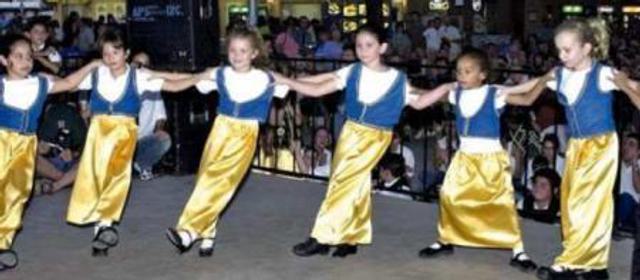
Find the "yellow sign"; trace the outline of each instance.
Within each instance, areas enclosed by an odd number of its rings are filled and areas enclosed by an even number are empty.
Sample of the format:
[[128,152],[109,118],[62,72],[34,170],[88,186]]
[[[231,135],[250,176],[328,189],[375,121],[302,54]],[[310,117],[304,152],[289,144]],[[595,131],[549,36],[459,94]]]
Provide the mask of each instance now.
[[430,0],[429,3],[429,9],[431,10],[444,11],[449,9],[449,1],[447,0]]
[[623,13],[640,13],[640,6],[624,6],[623,9]]

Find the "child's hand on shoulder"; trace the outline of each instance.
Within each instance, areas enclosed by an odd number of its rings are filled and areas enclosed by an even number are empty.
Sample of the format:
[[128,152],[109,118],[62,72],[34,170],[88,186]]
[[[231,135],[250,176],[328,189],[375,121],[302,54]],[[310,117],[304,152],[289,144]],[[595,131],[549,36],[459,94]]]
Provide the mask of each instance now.
[[274,84],[279,85],[284,85],[287,83],[288,79],[288,78],[281,74],[276,72],[271,72],[272,77],[273,75],[274,80]]
[[609,80],[613,82],[616,86],[621,87],[625,84],[629,82],[629,77],[627,73],[622,71],[617,70],[613,70],[613,76],[608,78],[610,79]]

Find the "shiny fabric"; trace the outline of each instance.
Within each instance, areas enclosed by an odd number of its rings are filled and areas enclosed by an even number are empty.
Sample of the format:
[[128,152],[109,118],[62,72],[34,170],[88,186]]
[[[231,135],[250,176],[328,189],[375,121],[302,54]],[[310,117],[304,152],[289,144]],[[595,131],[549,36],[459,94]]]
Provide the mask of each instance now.
[[31,194],[33,182],[35,166],[35,161],[37,146],[37,140],[36,136],[29,136],[6,130],[0,128],[0,235],[0,249],[10,249],[16,232],[21,226],[22,217],[24,206]]
[[116,222],[120,220],[130,187],[131,179],[131,166],[137,140],[137,127],[134,117],[98,115],[92,118],[86,142],[80,162],[77,176],[73,188],[67,215],[67,222],[80,225],[103,221]]
[[570,139],[566,156],[565,169],[561,186],[561,220],[563,239],[562,245],[564,249],[561,255],[556,258],[555,265],[562,266],[573,269],[603,269],[607,268],[609,256],[613,219],[613,189],[617,174],[619,149],[618,138],[614,132],[602,135],[583,139]]
[[439,239],[440,243],[473,247],[511,249],[523,249],[515,203],[508,154],[503,151],[493,153],[483,153],[473,154],[461,152],[456,153],[446,174],[440,196],[440,214],[438,226]]
[[226,208],[249,168],[254,156],[259,130],[258,120],[242,120],[222,115],[218,115],[215,121],[214,126],[209,135],[196,179],[196,186],[179,220],[177,228],[195,233],[199,237],[207,237],[214,238],[216,234],[216,226],[222,211]]
[[332,163],[332,170],[326,196],[319,210],[311,236],[317,239],[320,243],[332,245],[345,244],[355,245],[371,243],[372,236],[371,217],[371,172],[386,151],[392,139],[392,132],[356,123],[348,120],[344,126],[335,150],[335,156]]

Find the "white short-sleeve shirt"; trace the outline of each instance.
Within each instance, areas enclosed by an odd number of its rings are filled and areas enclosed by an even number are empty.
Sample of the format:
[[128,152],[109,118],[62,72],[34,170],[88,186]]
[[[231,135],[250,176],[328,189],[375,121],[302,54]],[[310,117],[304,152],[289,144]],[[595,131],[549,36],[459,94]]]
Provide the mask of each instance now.
[[[631,166],[621,162],[620,167],[619,177],[620,187],[620,194],[627,193],[631,195],[636,201],[636,202],[640,201],[640,194],[636,192],[636,191],[633,185],[633,173],[632,175],[633,170]],[[640,165],[640,159],[636,163]]]
[[[242,103],[247,102],[256,98],[263,94],[268,87],[271,86],[267,72],[254,68],[247,72],[237,72],[231,67],[226,67],[223,71],[225,85],[232,100],[238,103]],[[211,71],[210,80],[204,80],[197,83],[196,87],[201,93],[206,94],[217,89],[216,74],[218,70],[218,66]],[[286,97],[290,87],[283,85],[276,85],[274,91],[274,96],[281,99]]]
[[[484,85],[480,87],[472,89],[463,89],[460,96],[460,104],[456,104],[456,91],[454,90],[449,92],[448,98],[450,103],[460,107],[461,114],[465,117],[469,117],[478,113],[489,93],[489,85]],[[490,139],[479,137],[464,137],[460,136],[460,150],[466,153],[488,153],[500,151],[503,149],[499,139]],[[506,106],[506,95],[501,95],[498,89],[495,95],[494,105],[496,109],[500,109]]]
[[[17,80],[7,80],[5,76],[3,80],[4,87],[3,94],[4,103],[9,106],[23,110],[27,110],[34,104],[37,99],[39,91],[39,80],[37,76],[29,76],[29,78]],[[51,91],[54,85],[54,81],[48,80],[48,84],[47,93]]]
[[[127,85],[129,71],[136,71],[136,85],[138,90],[138,94],[141,95],[147,92],[161,92],[164,83],[164,79],[151,79],[151,74],[145,70],[135,69],[128,66],[125,73],[117,77],[113,77],[108,67],[104,66],[98,67],[98,91],[103,98],[110,102],[117,101],[125,92],[125,88]],[[92,90],[92,75],[87,75],[78,88],[82,90]]]
[[143,99],[141,105],[139,114],[138,119],[139,126],[138,127],[138,139],[148,136],[153,135],[157,120],[167,120],[165,105],[160,95],[160,98],[156,99]]
[[[47,56],[48,60],[54,63],[61,63],[62,61],[62,57],[58,51],[54,48],[52,48],[52,50]],[[43,46],[38,47],[37,50],[38,51],[43,51],[48,46],[44,45],[41,45]]]
[[[387,93],[388,91],[393,85],[400,72],[394,68],[390,68],[383,72],[372,70],[362,64],[362,70],[359,83],[358,92],[358,100],[363,103],[368,104],[374,103]],[[336,74],[338,78],[338,89],[341,90],[345,88],[347,84],[348,77],[354,64],[351,64],[336,71]],[[405,96],[405,105],[418,98],[417,95],[410,93],[410,87],[407,81],[404,94]]]
[[[575,71],[562,67],[562,79],[560,87],[561,91],[566,97],[569,104],[573,104],[577,99],[589,73],[592,68],[589,68],[582,70]],[[613,69],[608,66],[602,66],[599,75],[598,85],[602,91],[609,91],[618,90],[618,87],[610,80],[613,76]],[[547,87],[552,90],[557,90],[557,80],[555,79],[547,82]]]

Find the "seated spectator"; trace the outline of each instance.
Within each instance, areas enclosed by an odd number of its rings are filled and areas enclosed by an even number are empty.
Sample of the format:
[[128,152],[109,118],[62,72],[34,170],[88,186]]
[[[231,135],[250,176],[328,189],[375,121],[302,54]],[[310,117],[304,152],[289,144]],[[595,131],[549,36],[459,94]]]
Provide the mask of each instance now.
[[287,134],[287,130],[283,127],[267,127],[261,131],[258,147],[259,151],[254,161],[254,164],[260,167],[274,169],[278,171],[299,172],[294,155],[292,151],[296,142],[290,140]]
[[[565,159],[559,152],[559,142],[557,137],[553,134],[549,134],[543,139],[542,144],[542,153],[540,154],[546,161],[546,166],[541,166],[554,169],[557,174],[563,174],[564,170],[564,165]],[[530,179],[532,178],[536,170],[534,166],[533,160],[529,160],[527,168],[527,173]],[[528,189],[531,189],[531,181],[527,186]]]
[[301,171],[306,174],[315,175],[313,176],[329,177],[331,168],[332,154],[331,150],[327,149],[331,146],[331,136],[327,128],[321,127],[315,130],[313,149],[303,151],[298,148],[294,148],[296,155],[296,160]]
[[[160,92],[145,94],[145,98],[142,99],[138,120],[139,125],[138,130],[138,138],[136,154],[134,160],[134,168],[138,173],[141,180],[146,181],[154,178],[153,167],[168,151],[171,146],[171,138],[165,128],[165,124],[167,119],[165,106]],[[133,67],[148,67],[150,59],[146,53],[138,53],[132,60]]]
[[558,194],[559,196],[559,188],[561,181],[560,177],[553,169],[547,168],[537,170],[533,178],[533,186],[530,192],[526,192],[523,199],[518,202],[518,208],[519,214],[523,217],[546,223],[554,223],[558,221],[559,207],[560,209]]
[[405,163],[406,176],[408,180],[409,179],[413,178],[415,167],[415,157],[413,151],[407,146],[405,141],[401,138],[401,131],[394,131],[392,141],[389,150],[391,153],[398,154],[402,156]]
[[35,190],[36,194],[51,194],[68,186],[74,182],[77,172],[78,162],[82,149],[86,135],[87,129],[85,124],[77,109],[73,103],[55,103],[47,108],[43,117],[43,120],[38,132],[39,143],[38,154],[36,162],[36,173],[38,178]]
[[635,133],[631,133],[625,136],[622,143],[622,151],[620,169],[618,183],[619,181],[619,193],[618,202],[616,206],[616,227],[617,231],[633,232],[636,228],[634,220],[634,214],[636,210],[640,196],[640,135]]
[[48,25],[48,20],[41,18],[35,18],[28,24],[25,36],[31,40],[32,44],[34,64],[32,71],[36,73],[43,72],[51,74],[57,74],[59,71],[62,64],[62,58],[60,54],[53,46],[49,44],[49,37],[50,37]]
[[381,160],[379,166],[379,179],[374,188],[376,192],[381,194],[410,200],[413,199],[412,195],[408,194],[411,190],[407,183],[405,176],[404,178],[405,170],[405,164],[401,155],[392,153],[387,153]]

